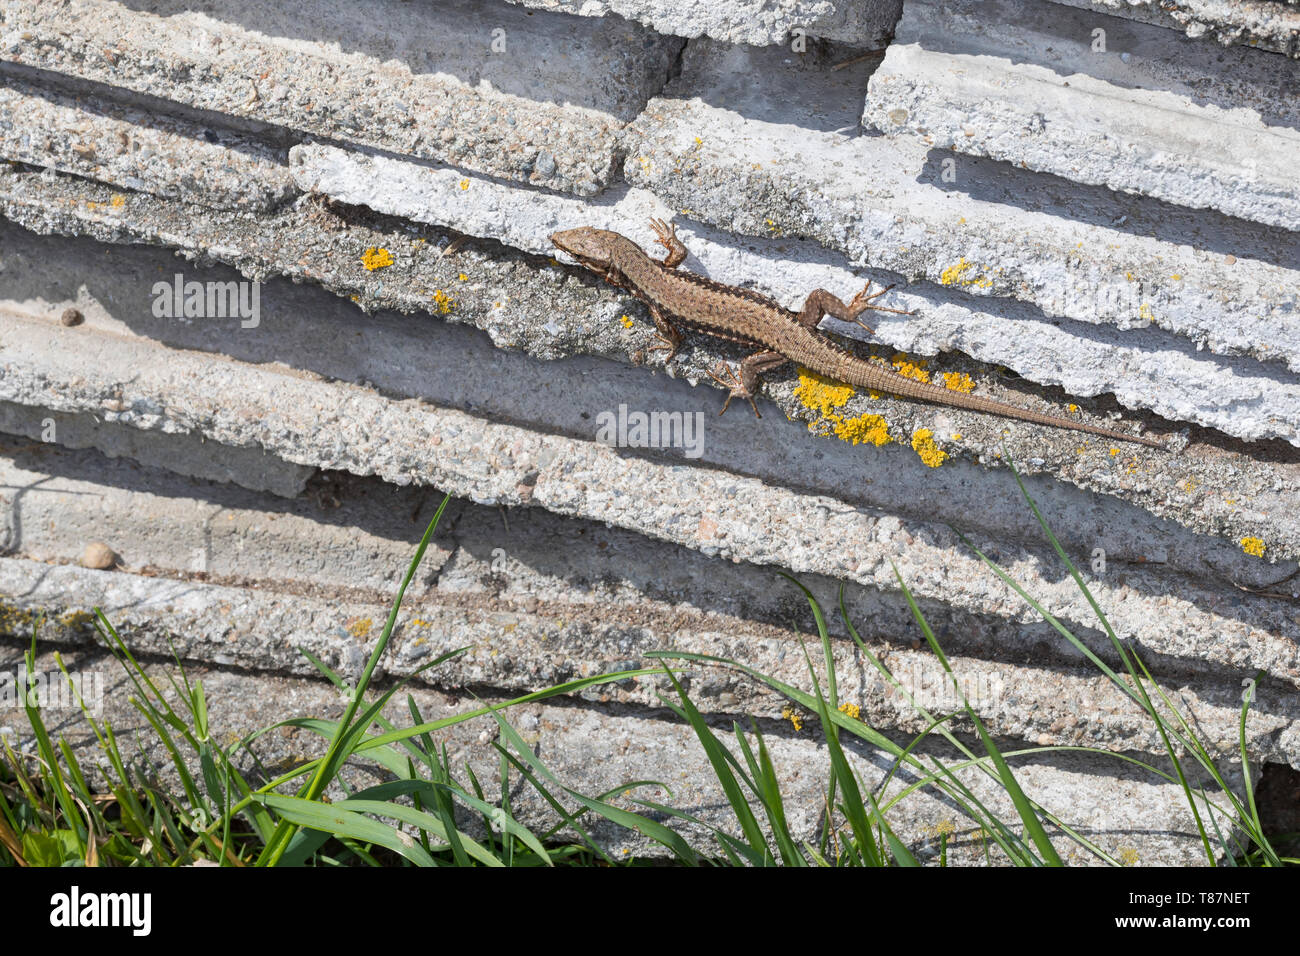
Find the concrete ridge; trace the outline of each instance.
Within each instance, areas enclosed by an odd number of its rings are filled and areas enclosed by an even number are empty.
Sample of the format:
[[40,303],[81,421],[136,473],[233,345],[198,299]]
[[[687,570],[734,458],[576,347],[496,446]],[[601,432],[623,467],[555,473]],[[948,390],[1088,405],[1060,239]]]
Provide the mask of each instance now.
[[[73,0],[55,5],[32,0],[10,0],[5,8],[3,44],[9,61],[325,137],[350,141],[582,195],[596,194],[616,176],[615,133],[662,83],[682,41],[660,36],[619,18],[590,18],[535,14],[509,4],[494,4],[494,18],[484,21],[476,4],[461,0],[415,5],[395,0],[372,0],[363,14],[345,4],[317,3],[309,20],[282,3],[227,0],[155,3],[145,12],[102,0]],[[599,63],[609,82],[594,83],[571,65],[574,57]],[[530,49],[528,57],[508,56],[511,43]],[[104,48],[102,37],[117,37],[114,48]]]
[[[909,0],[894,43],[870,83],[863,122],[891,135],[902,133],[923,137],[933,147],[982,156],[1199,209],[1205,208],[1284,229],[1300,230],[1300,194],[1294,173],[1294,156],[1300,148],[1300,81],[1293,63],[1275,55],[1242,48],[1193,45],[1160,28],[1092,12],[1024,0]],[[1090,39],[1100,29],[1105,40]]]

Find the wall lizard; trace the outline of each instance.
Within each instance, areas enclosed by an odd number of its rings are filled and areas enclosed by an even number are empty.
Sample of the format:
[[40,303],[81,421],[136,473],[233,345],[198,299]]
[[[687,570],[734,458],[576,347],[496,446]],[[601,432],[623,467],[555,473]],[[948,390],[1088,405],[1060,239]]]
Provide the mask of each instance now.
[[866,326],[858,317],[867,310],[903,312],[878,306],[872,301],[889,289],[869,295],[870,283],[847,304],[823,288],[812,291],[797,314],[766,296],[677,268],[689,253],[671,226],[655,218],[650,223],[667,252],[664,260],[654,259],[633,241],[615,232],[588,227],[559,231],[551,235],[552,244],[607,281],[628,291],[648,306],[661,342],[652,349],[667,351],[666,363],[674,357],[682,341],[680,325],[717,337],[760,348],[741,362],[739,376],[724,362],[708,374],[730,391],[720,415],[734,398],[745,398],[759,415],[753,396],[761,374],[791,360],[828,378],[876,391],[1165,449],[1161,442],[959,392],[909,378],[853,355],[816,328],[825,315]]

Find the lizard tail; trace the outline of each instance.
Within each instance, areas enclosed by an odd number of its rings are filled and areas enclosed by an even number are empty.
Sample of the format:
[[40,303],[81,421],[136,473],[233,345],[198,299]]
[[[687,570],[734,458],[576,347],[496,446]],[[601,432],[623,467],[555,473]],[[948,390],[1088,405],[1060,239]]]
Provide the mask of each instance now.
[[1029,409],[1022,408],[992,399],[960,393],[929,383],[905,379],[906,386],[894,389],[893,384],[883,387],[877,382],[850,383],[880,391],[891,392],[906,398],[914,398],[954,407],[990,413],[1009,418],[1096,435],[1117,440],[1141,444],[1149,447],[1166,450],[1166,446],[1162,442]]

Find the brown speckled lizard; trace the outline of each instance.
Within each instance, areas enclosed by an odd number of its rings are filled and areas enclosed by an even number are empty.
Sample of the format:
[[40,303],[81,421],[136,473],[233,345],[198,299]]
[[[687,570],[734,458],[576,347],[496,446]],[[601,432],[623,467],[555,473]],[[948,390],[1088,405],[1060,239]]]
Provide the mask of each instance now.
[[666,362],[674,357],[683,339],[677,325],[760,348],[741,362],[739,376],[724,362],[709,375],[731,391],[722,409],[724,413],[733,397],[747,399],[759,415],[753,397],[760,374],[791,360],[825,377],[863,388],[1159,448],[1166,447],[1157,441],[1032,410],[914,380],[854,356],[816,328],[824,315],[864,325],[858,317],[867,310],[901,312],[873,304],[884,291],[869,295],[870,282],[848,305],[822,288],[809,293],[799,313],[785,309],[773,299],[753,291],[727,285],[678,268],[688,253],[672,228],[657,218],[650,223],[668,254],[662,262],[651,257],[633,241],[615,232],[587,227],[556,232],[549,237],[555,246],[612,284],[627,290],[647,305],[662,342],[653,349],[668,351]]

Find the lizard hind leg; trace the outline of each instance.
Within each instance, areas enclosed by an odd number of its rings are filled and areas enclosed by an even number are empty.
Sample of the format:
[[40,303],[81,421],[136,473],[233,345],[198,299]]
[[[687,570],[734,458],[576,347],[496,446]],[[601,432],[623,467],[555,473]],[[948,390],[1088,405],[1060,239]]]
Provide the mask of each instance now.
[[741,362],[739,377],[726,362],[719,362],[713,371],[706,372],[712,379],[730,391],[719,414],[724,414],[733,398],[742,398],[748,401],[753,409],[757,419],[762,419],[754,400],[754,394],[761,374],[790,360],[785,355],[776,351],[767,350],[750,354]]
[[894,309],[874,304],[874,300],[890,291],[894,286],[890,285],[873,294],[869,294],[872,284],[869,280],[865,286],[847,305],[827,290],[817,289],[810,293],[797,317],[798,323],[811,330],[816,330],[822,318],[827,314],[842,321],[853,321],[874,335],[874,330],[859,318],[862,313],[869,310],[902,314],[914,314],[912,310]]
[[682,332],[671,321],[663,310],[653,305],[649,305],[649,310],[656,327],[657,333],[656,337],[660,344],[652,346],[647,351],[666,351],[665,365],[669,364],[677,353],[683,340]]

